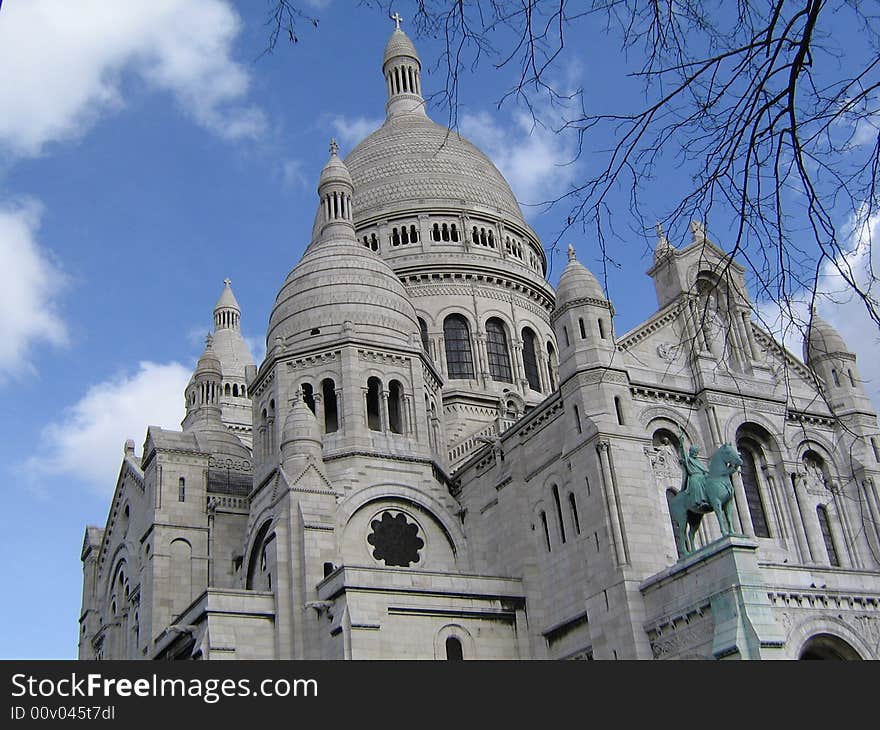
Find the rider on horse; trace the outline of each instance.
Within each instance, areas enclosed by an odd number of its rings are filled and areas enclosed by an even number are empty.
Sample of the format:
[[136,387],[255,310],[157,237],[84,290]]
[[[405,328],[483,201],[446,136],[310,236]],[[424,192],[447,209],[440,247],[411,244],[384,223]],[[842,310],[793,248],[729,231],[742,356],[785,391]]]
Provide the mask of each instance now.
[[709,469],[700,462],[698,455],[700,446],[692,445],[686,454],[680,440],[679,445],[679,461],[683,470],[681,491],[688,491],[695,505],[705,504],[706,500],[705,491],[703,487]]

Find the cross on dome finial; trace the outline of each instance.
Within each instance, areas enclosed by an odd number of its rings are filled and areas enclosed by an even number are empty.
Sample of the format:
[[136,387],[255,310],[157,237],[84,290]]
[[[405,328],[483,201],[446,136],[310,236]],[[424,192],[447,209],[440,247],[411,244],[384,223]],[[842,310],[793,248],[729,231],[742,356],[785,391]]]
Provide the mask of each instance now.
[[396,12],[388,17],[395,21],[396,25],[396,30],[401,30],[401,23],[404,19],[399,13],[395,11]]
[[338,144],[335,138],[331,138],[330,143],[329,150],[332,155],[337,155],[339,148]]
[[572,244],[569,244],[567,248],[568,261],[576,261],[576,253],[574,248]]
[[227,278],[225,278],[223,282],[226,285],[224,286],[230,287],[232,282],[231,283],[231,279]]

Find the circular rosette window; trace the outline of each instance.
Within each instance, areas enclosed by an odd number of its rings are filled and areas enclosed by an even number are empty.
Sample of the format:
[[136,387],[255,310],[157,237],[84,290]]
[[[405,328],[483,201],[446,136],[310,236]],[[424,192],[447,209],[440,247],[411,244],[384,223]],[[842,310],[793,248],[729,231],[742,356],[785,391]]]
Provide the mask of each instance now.
[[407,567],[420,561],[420,551],[426,543],[419,535],[419,526],[407,519],[407,515],[401,512],[384,511],[370,522],[371,532],[367,538],[367,542],[372,546],[372,554],[375,559],[383,561],[386,566],[394,566]]

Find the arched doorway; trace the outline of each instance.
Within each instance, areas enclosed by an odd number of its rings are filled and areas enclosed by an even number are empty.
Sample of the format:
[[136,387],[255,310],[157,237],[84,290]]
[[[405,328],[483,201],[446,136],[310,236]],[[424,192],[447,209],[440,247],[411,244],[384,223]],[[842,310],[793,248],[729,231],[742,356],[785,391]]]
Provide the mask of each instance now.
[[845,641],[829,634],[820,634],[810,638],[805,644],[799,655],[799,660],[834,660],[838,661],[861,660],[861,656]]

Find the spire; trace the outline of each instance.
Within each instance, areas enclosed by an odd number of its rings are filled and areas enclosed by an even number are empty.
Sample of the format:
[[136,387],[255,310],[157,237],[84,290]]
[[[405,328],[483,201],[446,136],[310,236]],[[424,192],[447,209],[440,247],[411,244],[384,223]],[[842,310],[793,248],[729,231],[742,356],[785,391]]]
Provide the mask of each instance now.
[[420,75],[421,67],[420,59],[413,43],[400,27],[403,18],[396,12],[389,17],[397,24],[386,45],[383,58],[383,74],[385,78],[388,98],[386,108],[388,118],[409,114],[425,115],[425,104],[422,96]]
[[241,309],[231,289],[231,280],[227,277],[224,281],[224,288],[214,308],[214,327],[215,333],[221,329],[231,329],[238,330],[240,326]]
[[671,254],[672,254],[675,249],[669,241],[664,231],[662,223],[658,221],[656,225],[657,237],[657,242],[654,251],[654,263],[657,263]]
[[692,235],[692,244],[701,244],[707,242],[706,234],[705,223],[700,221],[692,220],[690,223],[690,228]]
[[185,391],[185,396],[187,413],[182,423],[184,430],[189,430],[195,426],[223,429],[220,402],[222,383],[222,369],[220,361],[213,349],[213,336],[208,335],[206,339],[206,347],[198,362],[192,377]]
[[327,229],[342,226],[350,231],[350,236],[354,237],[353,215],[352,210],[353,183],[350,173],[342,160],[338,156],[338,145],[335,139],[331,139],[329,147],[330,157],[321,173],[318,186],[318,191],[323,215],[322,238],[326,235]]

